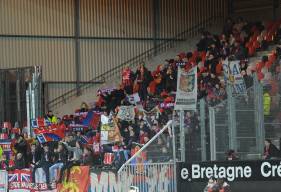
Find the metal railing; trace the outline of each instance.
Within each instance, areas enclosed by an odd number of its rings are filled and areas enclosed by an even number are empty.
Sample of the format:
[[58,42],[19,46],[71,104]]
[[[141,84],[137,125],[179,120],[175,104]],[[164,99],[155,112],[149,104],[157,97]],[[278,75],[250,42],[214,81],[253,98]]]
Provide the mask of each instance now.
[[281,77],[280,73],[272,76],[272,78],[270,81],[262,83],[263,87],[263,92],[264,122],[264,126],[265,138],[270,139],[274,145],[275,144],[279,149],[281,146]]
[[[137,56],[132,58],[121,64],[111,69],[96,77],[88,82],[92,82],[101,81],[105,79],[108,80],[119,75],[124,67],[129,65],[130,67],[134,67],[141,62],[148,59],[153,57],[156,53],[160,53],[164,52],[170,48],[175,46],[175,44],[178,40],[182,40],[182,41],[186,40],[188,36],[196,35],[204,28],[208,26],[213,22],[220,18],[222,18],[221,16],[217,16],[215,17],[211,17],[184,31],[180,33],[173,38],[165,41],[150,49],[142,53]],[[48,102],[48,108],[52,109],[67,102],[68,101],[72,98],[77,96],[77,89],[73,89],[56,98]],[[81,94],[83,90],[84,91],[92,87],[94,85],[88,84],[86,85],[80,85],[79,89]]]
[[171,119],[154,137],[143,146],[124,164],[121,167],[118,171],[118,177],[121,184],[120,191],[128,191],[132,188],[136,188],[138,190],[142,192],[156,192],[160,191],[175,192],[176,190],[176,162],[175,137],[174,130]]
[[257,80],[257,76],[253,76],[254,80],[254,85],[248,89],[247,88],[246,94],[239,95],[233,94],[233,89],[229,84],[227,87],[227,99],[214,107],[209,107],[210,131],[210,142],[211,160],[225,160],[227,151],[231,149],[236,151],[241,159],[253,159],[260,158],[260,155],[262,152],[263,143],[261,141],[263,136],[261,130],[263,129],[262,122],[259,121],[262,119],[262,110],[260,106],[262,105],[260,98],[262,98],[262,93],[260,88],[260,84]]

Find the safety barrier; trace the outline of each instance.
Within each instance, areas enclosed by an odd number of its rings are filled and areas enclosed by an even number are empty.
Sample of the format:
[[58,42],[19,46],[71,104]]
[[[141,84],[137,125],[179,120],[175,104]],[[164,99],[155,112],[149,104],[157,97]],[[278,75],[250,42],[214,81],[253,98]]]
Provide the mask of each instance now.
[[177,190],[176,183],[176,160],[175,137],[175,132],[174,127],[172,121],[169,121],[166,126],[165,126],[147,143],[136,152],[126,163],[122,165],[118,172],[118,177],[121,184],[121,191],[128,191],[131,189],[137,191],[156,191],[154,192],[161,191],[174,192]]

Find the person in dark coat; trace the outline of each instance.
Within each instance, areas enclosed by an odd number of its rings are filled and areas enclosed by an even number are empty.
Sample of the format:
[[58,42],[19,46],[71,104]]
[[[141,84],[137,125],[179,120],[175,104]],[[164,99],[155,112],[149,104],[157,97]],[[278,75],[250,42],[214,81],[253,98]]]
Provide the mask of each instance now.
[[65,165],[68,159],[68,152],[66,148],[63,143],[59,143],[57,149],[54,150],[54,164],[49,168],[50,176],[51,181],[56,181],[55,172],[55,170],[61,170],[63,166],[64,165]]
[[21,134],[19,137],[18,135],[18,137],[14,146],[14,147],[17,152],[17,153],[21,153],[22,154],[24,159],[27,159],[28,146],[26,141],[25,140]]
[[92,166],[94,162],[94,159],[92,149],[89,147],[84,147],[82,160],[81,161],[81,165],[88,166]]
[[49,183],[49,169],[52,164],[52,161],[53,155],[49,149],[49,148],[48,144],[45,144],[43,148],[44,150],[44,151],[39,162],[35,165],[33,170],[32,175],[33,182],[35,182],[35,173],[38,168],[42,168],[44,171],[46,175],[46,183]]
[[27,161],[28,165],[31,165],[29,166],[33,167],[40,161],[42,152],[42,148],[37,146],[34,144],[31,145],[31,150],[29,154],[28,155]]
[[168,92],[175,91],[176,89],[176,85],[177,83],[176,78],[176,74],[171,65],[169,65],[166,71],[164,76],[165,86],[165,90]]
[[148,95],[148,91],[147,89],[149,85],[149,84],[153,79],[151,74],[144,65],[141,65],[137,71],[136,74],[137,74],[137,78],[136,79],[139,87],[139,91],[138,91],[141,101],[146,101]]
[[281,156],[279,149],[273,144],[272,143],[270,139],[266,139],[265,141],[264,154],[263,158],[265,159],[269,159],[280,158]]

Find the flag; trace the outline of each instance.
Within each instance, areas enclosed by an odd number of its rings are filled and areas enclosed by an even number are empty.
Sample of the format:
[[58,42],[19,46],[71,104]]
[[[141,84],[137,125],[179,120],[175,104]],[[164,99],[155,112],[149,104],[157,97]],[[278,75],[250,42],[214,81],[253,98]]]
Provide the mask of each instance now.
[[89,144],[90,140],[90,138],[86,137],[88,136],[83,135],[80,137],[80,141],[81,143],[87,145],[85,144]]
[[64,136],[64,130],[59,127],[61,126],[57,125],[50,125],[52,126],[41,128],[36,128],[35,127],[34,132],[37,138],[40,143],[43,143],[51,141],[57,141],[61,140]]
[[34,128],[39,128],[46,127],[51,125],[51,123],[48,119],[42,118],[38,118],[36,119],[32,119],[31,122],[31,126]]
[[96,130],[98,127],[100,123],[101,115],[101,113],[99,112],[94,112],[93,116],[90,122],[90,126],[94,129]]
[[20,170],[16,170],[11,172],[9,172],[8,177],[8,181],[11,182],[31,182],[31,171],[28,169],[24,169]]
[[37,137],[37,138],[40,143],[44,143],[54,141],[60,141],[62,139],[59,135],[52,133],[40,133],[42,134],[38,134]]
[[87,127],[91,126],[92,128],[97,129],[98,125],[99,125],[101,113],[97,111],[89,111],[87,115],[82,121],[82,125],[86,127]]
[[63,182],[62,184],[58,184],[57,189],[57,191],[64,192],[76,191],[77,192],[79,191],[84,192],[88,191],[90,184],[90,170],[89,166],[75,166],[71,168],[70,174],[68,182],[64,181]]

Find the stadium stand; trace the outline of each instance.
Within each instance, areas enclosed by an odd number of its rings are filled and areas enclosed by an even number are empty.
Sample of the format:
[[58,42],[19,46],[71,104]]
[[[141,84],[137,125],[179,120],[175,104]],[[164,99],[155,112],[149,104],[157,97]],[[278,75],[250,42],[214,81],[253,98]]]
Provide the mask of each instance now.
[[[270,22],[265,26],[260,22],[253,23],[240,18],[236,20],[229,18],[224,25],[222,34],[216,36],[205,30],[197,46],[197,50],[186,52],[181,52],[173,58],[167,58],[164,64],[158,65],[155,70],[149,72],[144,63],[140,63],[135,72],[127,66],[123,71],[120,87],[106,88],[98,90],[98,99],[92,107],[85,103],[72,114],[67,114],[61,118],[55,117],[50,110],[44,117],[39,117],[33,121],[34,137],[29,138],[26,132],[16,126],[13,128],[10,123],[4,123],[1,130],[1,139],[6,141],[11,146],[11,151],[0,148],[1,169],[13,172],[19,170],[28,169],[32,170],[31,181],[36,182],[35,172],[38,168],[42,168],[46,176],[46,183],[61,183],[64,175],[69,175],[70,168],[77,165],[113,169],[118,169],[139,149],[151,139],[171,118],[174,106],[177,80],[177,68],[182,68],[187,72],[193,68],[197,67],[198,89],[198,99],[205,99],[211,107],[219,104],[226,99],[224,76],[228,75],[224,73],[222,65],[224,60],[240,60],[240,69],[247,87],[251,87],[253,73],[257,74],[259,80],[270,85],[271,96],[275,94],[278,90],[272,77],[272,73],[280,73],[280,66],[275,64],[280,55],[280,49],[273,50],[259,62],[252,64],[249,60],[259,51],[268,50],[269,46],[280,41],[280,28],[281,20]],[[161,152],[165,153],[171,145],[169,139],[170,133],[166,133],[166,137],[159,139],[155,151],[161,147]],[[268,110],[265,105],[264,112],[266,116]],[[280,117],[280,113],[276,113],[276,117]],[[155,155],[161,157],[161,153]]]

